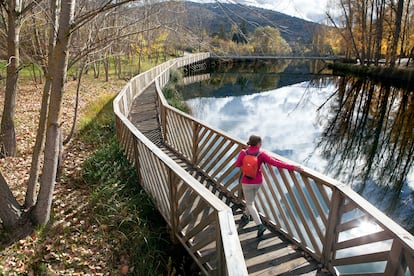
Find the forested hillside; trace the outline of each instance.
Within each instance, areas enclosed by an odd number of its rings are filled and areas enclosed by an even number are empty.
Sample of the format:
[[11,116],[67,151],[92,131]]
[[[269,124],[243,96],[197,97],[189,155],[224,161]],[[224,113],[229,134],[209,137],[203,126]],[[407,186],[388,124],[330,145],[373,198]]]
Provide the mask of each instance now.
[[244,25],[249,33],[253,32],[255,28],[262,26],[270,26],[279,29],[282,37],[289,43],[294,42],[301,42],[307,44],[311,42],[315,29],[321,25],[274,11],[253,7],[235,4],[223,3],[197,3],[187,1],[185,4],[185,22],[187,26],[195,32],[206,31],[208,35],[218,34],[223,31],[230,35],[232,26],[236,24],[240,26]]

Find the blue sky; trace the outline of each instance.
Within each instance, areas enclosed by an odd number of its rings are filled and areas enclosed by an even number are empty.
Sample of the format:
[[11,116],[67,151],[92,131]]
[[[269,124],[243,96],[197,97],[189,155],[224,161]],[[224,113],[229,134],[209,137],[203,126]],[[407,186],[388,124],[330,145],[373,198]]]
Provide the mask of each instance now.
[[[236,3],[260,7],[262,8],[269,9],[307,20],[319,23],[326,23],[326,12],[328,9],[329,0],[219,0],[220,2],[227,3]],[[216,2],[211,0],[206,1],[198,0],[191,0],[197,2]]]

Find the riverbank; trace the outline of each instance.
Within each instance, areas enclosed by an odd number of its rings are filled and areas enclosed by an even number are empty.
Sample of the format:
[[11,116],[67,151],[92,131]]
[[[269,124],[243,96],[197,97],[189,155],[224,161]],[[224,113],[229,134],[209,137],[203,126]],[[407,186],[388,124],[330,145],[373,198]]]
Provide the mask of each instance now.
[[405,89],[410,90],[414,89],[414,65],[409,66],[401,65],[393,68],[381,66],[373,66],[375,65],[368,66],[357,64],[352,64],[340,62],[335,62],[328,65],[329,69],[332,69],[335,75],[352,75],[361,78],[369,78],[375,81],[384,83],[388,83],[396,87]]

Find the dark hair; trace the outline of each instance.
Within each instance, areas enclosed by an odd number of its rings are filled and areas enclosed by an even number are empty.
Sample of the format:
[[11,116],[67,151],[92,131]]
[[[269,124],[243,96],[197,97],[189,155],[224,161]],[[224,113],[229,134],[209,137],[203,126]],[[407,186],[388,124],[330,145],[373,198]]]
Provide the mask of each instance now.
[[249,142],[248,140],[247,145],[252,146],[257,146],[262,140],[260,136],[256,135],[251,135],[249,138]]

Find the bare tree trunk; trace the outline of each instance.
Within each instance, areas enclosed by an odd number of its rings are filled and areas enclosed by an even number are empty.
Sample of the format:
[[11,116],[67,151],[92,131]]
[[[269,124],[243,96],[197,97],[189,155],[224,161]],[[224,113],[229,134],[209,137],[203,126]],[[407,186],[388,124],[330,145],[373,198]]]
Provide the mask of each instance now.
[[381,50],[383,34],[383,25],[385,5],[385,0],[377,0],[377,14],[376,33],[376,41],[375,60],[375,64],[377,67],[380,57],[381,59]]
[[366,60],[369,64],[369,57],[367,57],[367,44],[368,39],[367,24],[367,5],[366,1],[361,1],[361,6],[359,11],[360,15],[361,37],[360,41],[361,47],[360,55],[361,53],[361,60],[365,62]]
[[38,82],[37,77],[36,67],[33,63],[31,66],[33,77],[34,82],[36,83]]
[[396,18],[395,25],[395,29],[394,33],[393,40],[391,47],[390,67],[394,67],[396,62],[397,54],[398,42],[400,38],[403,10],[404,4],[404,0],[399,0],[398,2]]
[[7,53],[8,59],[7,70],[6,87],[4,105],[1,123],[0,136],[0,156],[16,156],[17,152],[16,145],[16,137],[14,120],[17,89],[17,85],[19,65],[19,38],[21,26],[20,11],[21,13],[21,1],[11,0],[9,3],[8,19],[7,24],[8,24],[7,33]]
[[99,60],[95,60],[94,62],[93,60],[92,66],[93,64],[94,78],[99,78],[100,74],[100,62]]
[[[43,68],[46,78],[46,82],[43,90],[42,101],[38,126],[35,145],[33,150],[32,159],[28,183],[28,186],[25,198],[25,207],[30,208],[34,205],[35,201],[36,193],[36,186],[38,182],[40,165],[41,154],[43,150],[45,133],[46,131],[46,123],[48,111],[50,91],[51,85],[51,79],[49,73],[48,68]],[[58,6],[56,0],[52,0],[50,4],[51,16],[52,16],[51,21],[52,20],[49,31],[49,50],[48,63],[50,63],[56,40],[56,33],[55,29],[58,25],[58,18],[56,12]]]
[[40,164],[41,154],[43,149],[44,143],[44,139],[46,127],[46,120],[48,111],[49,97],[50,93],[51,81],[47,77],[42,96],[42,101],[39,121],[35,145],[33,151],[28,184],[25,199],[25,208],[32,208],[35,202],[36,192],[36,187],[38,182],[39,176]]
[[108,82],[109,80],[109,66],[110,60],[108,56],[106,57],[105,57],[103,61],[105,74],[105,81]]
[[118,55],[114,58],[114,62],[117,70],[116,71],[118,78],[119,79],[121,79],[122,75],[121,61],[121,57]]
[[407,61],[406,66],[409,66],[410,62],[411,59],[412,61],[414,54],[414,47],[412,47],[410,51],[409,56]]
[[73,20],[75,0],[63,0],[60,15],[56,46],[53,53],[53,60],[50,64],[50,71],[52,78],[52,83],[49,107],[49,112],[47,122],[45,150],[44,164],[41,179],[41,184],[37,201],[33,211],[34,219],[37,224],[45,224],[49,221],[57,171],[59,152],[59,143],[61,127],[59,123],[61,112],[61,106],[64,87],[64,81],[66,77],[66,72],[68,61],[68,48],[70,37],[71,24]]
[[0,172],[0,218],[2,222],[3,231],[2,236],[2,241],[3,245],[11,244],[14,241],[21,238],[26,236],[31,233],[33,229],[32,224],[27,215],[23,212],[21,207],[14,197],[7,184],[2,174]]
[[351,2],[348,0],[348,3],[347,3],[350,15],[349,16],[346,8],[345,5],[342,0],[341,0],[341,4],[346,20],[346,27],[349,33],[355,54],[357,59],[359,59],[361,62],[362,65],[364,62],[365,61],[361,60],[360,54],[357,46],[355,40],[354,34],[352,28],[352,9]]
[[399,66],[401,63],[401,59],[402,57],[406,57],[409,51],[410,50],[405,47],[409,45],[406,45],[407,36],[409,36],[409,30],[410,26],[409,22],[410,8],[411,0],[408,0],[406,3],[406,10],[404,18],[404,25],[402,28],[400,51],[400,57],[398,62]]
[[370,64],[373,60],[374,59],[373,56],[374,49],[373,48],[373,38],[372,34],[374,18],[374,0],[371,0],[370,13],[369,25],[368,36],[369,36],[368,41],[368,49],[367,56],[369,60],[368,59],[368,64]]
[[85,64],[83,61],[80,66],[79,72],[77,78],[77,86],[75,104],[74,111],[74,115],[70,132],[66,138],[63,142],[63,145],[67,144],[71,139],[75,131],[77,118],[78,118],[78,112],[80,93],[81,82],[85,66]]
[[13,195],[8,186],[6,181],[0,171],[0,219],[2,220],[4,228],[11,228],[16,224],[20,217],[21,213],[21,209],[19,204]]
[[138,59],[138,72],[136,73],[140,74],[141,72],[141,61],[143,53],[143,49],[142,40],[139,39],[139,36],[138,39],[139,50]]

